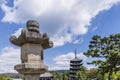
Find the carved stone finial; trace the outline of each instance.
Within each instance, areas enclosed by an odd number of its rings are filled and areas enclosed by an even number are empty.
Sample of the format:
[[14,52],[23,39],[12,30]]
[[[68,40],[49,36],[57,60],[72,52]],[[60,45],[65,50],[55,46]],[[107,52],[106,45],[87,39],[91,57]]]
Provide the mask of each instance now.
[[36,21],[34,20],[30,20],[26,22],[28,23],[26,24],[28,31],[40,32],[39,31],[39,23]]

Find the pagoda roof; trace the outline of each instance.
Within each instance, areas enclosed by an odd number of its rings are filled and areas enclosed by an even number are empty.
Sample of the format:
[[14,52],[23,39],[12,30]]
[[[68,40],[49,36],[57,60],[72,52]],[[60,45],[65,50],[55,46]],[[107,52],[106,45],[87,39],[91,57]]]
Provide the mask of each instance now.
[[76,57],[73,59],[69,61],[80,61],[82,60]]

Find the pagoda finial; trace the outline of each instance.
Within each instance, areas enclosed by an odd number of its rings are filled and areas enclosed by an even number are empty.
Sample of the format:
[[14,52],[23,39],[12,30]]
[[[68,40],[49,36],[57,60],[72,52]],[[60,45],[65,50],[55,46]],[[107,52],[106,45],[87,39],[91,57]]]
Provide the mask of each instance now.
[[76,48],[75,51],[75,58],[77,58],[76,53]]

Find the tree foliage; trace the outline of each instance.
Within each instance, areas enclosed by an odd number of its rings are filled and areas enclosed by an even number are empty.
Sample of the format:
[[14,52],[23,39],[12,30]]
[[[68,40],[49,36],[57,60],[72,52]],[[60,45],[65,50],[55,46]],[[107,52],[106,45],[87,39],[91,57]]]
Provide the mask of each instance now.
[[97,35],[93,36],[92,40],[90,42],[88,51],[83,54],[89,57],[90,56],[94,58],[101,58],[103,59],[93,61],[90,63],[88,64],[94,64],[98,66],[101,70],[101,72],[102,74],[106,72],[107,72],[109,73],[108,80],[111,80],[112,76],[112,74],[115,70],[116,73],[120,68],[120,34],[114,34],[116,35],[111,35],[108,37],[104,37],[102,38],[101,36]]
[[65,70],[65,71],[62,72],[64,73],[60,73],[55,71],[50,71],[51,74],[55,76],[54,77],[53,80],[68,80],[69,78],[69,70]]
[[87,75],[87,71],[86,67],[82,66],[81,67],[80,71],[77,72],[77,79],[84,80],[88,77],[86,77]]
[[0,74],[0,80],[12,80],[10,77],[2,74]]

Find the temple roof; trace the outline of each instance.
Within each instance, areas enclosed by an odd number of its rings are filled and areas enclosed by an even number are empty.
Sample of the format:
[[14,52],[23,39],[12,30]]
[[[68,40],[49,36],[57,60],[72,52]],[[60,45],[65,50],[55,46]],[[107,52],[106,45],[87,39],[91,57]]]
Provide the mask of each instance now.
[[47,72],[45,73],[40,75],[40,77],[53,77],[53,75],[51,73]]

